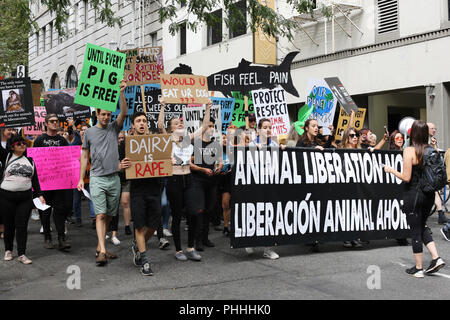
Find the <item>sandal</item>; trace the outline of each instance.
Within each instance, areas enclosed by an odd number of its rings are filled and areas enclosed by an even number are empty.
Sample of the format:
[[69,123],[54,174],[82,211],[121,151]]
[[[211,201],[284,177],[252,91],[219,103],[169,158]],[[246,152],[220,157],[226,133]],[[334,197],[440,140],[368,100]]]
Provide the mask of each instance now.
[[[106,257],[109,259],[115,259],[119,257],[116,254],[106,251]],[[96,251],[96,257],[98,257],[100,252],[98,251]]]

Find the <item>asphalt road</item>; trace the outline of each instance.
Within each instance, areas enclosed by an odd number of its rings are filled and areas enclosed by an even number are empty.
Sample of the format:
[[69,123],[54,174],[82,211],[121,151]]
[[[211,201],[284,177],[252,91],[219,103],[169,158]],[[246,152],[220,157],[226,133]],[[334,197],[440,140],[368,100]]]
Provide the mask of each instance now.
[[[312,253],[309,247],[302,245],[281,246],[275,250],[281,255],[279,260],[269,260],[262,257],[262,248],[250,256],[242,249],[230,249],[228,240],[220,232],[211,230],[210,239],[216,244],[216,248],[207,248],[201,254],[203,258],[201,262],[180,262],[175,260],[172,239],[169,250],[158,250],[156,237],[150,240],[149,256],[155,276],[145,278],[133,264],[130,248],[131,236],[124,236],[122,218],[119,232],[120,246],[115,246],[108,242],[108,250],[115,252],[120,256],[104,267],[96,267],[95,262],[96,233],[91,227],[84,202],[83,209],[86,218],[82,227],[78,228],[74,225],[68,225],[69,235],[72,242],[72,250],[69,254],[43,248],[43,235],[39,234],[40,222],[30,220],[27,255],[34,261],[32,265],[24,265],[15,260],[8,262],[0,260],[0,299],[68,299],[152,299],[235,300],[310,299],[314,300],[337,299],[448,299],[450,280],[450,266],[443,268],[438,274],[420,279],[413,278],[405,273],[404,268],[412,266],[413,260],[411,247],[398,246],[394,240],[373,241],[362,249],[344,249],[341,243],[330,243],[321,245],[321,253]],[[450,263],[450,243],[445,241],[439,231],[441,226],[437,224],[437,218],[434,214],[429,221],[441,258]],[[66,273],[71,265],[80,271],[80,289],[69,289],[67,283],[73,273]],[[424,256],[424,267],[428,266],[431,259],[427,252]],[[0,245],[1,258],[4,253],[3,240]],[[183,245],[186,245],[186,232],[183,232]]]

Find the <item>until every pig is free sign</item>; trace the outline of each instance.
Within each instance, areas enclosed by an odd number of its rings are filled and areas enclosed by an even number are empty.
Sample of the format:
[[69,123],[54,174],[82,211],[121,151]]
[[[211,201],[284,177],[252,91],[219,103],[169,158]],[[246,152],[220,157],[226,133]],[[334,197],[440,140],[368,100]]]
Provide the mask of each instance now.
[[87,44],[81,77],[74,103],[78,104],[111,111],[115,111],[117,107],[120,96],[120,83],[123,78],[124,70],[126,59],[126,54],[96,46],[91,44]]

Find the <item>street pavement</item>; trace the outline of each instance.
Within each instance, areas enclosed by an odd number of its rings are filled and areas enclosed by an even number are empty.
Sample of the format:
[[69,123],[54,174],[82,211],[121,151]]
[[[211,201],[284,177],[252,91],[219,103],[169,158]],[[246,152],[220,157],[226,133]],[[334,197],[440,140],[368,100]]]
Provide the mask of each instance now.
[[[119,258],[111,261],[104,267],[96,267],[95,260],[96,234],[87,215],[87,208],[85,200],[83,206],[83,226],[68,225],[68,233],[73,246],[70,254],[43,248],[43,235],[39,234],[40,222],[30,220],[27,254],[34,262],[30,265],[24,265],[15,260],[8,262],[0,260],[0,300],[43,299],[47,300],[102,299],[135,299],[164,300],[168,299],[211,300],[287,300],[300,299],[317,300],[340,299],[449,299],[450,265],[440,270],[438,274],[419,279],[407,275],[404,270],[412,265],[413,259],[411,247],[398,246],[395,240],[378,240],[358,249],[345,249],[340,242],[320,245],[320,253],[313,253],[309,247],[302,244],[277,247],[276,251],[281,257],[277,260],[269,260],[262,257],[263,249],[258,247],[255,253],[250,255],[242,249],[231,249],[228,238],[211,228],[210,238],[215,244],[216,248],[205,248],[201,262],[175,260],[172,238],[169,250],[159,250],[157,238],[151,238],[148,253],[155,276],[142,276],[138,268],[133,265],[130,247],[132,237],[124,234],[123,219],[120,220],[119,237],[121,243],[118,247],[108,242],[108,250],[117,253]],[[428,220],[441,257],[450,264],[450,243],[443,239],[435,214]],[[73,268],[80,271],[80,289],[73,287]],[[424,267],[428,266],[431,259],[425,248],[424,255]],[[186,232],[182,231],[182,243],[184,248],[187,243]],[[4,244],[1,240],[0,251],[2,259],[4,254]],[[182,230],[186,227],[183,221]]]

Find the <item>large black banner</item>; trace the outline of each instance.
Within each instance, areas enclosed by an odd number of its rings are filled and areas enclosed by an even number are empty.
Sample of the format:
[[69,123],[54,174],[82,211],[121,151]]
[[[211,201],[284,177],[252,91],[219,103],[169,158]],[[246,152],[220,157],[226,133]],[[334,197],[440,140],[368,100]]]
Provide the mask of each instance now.
[[405,238],[409,236],[409,227],[401,210],[402,202],[402,182],[391,174],[384,173],[383,164],[402,170],[402,152],[390,151],[340,150],[342,149],[320,151],[315,149],[294,148],[283,151],[277,148],[265,149],[246,148],[235,151],[232,181],[231,247],[235,248],[303,243],[316,241],[324,242],[352,240],[357,239],[370,240],[392,238]]
[[32,95],[31,82],[30,78],[20,78],[16,79],[10,79],[0,80],[0,128],[30,126],[35,124],[33,100]]

